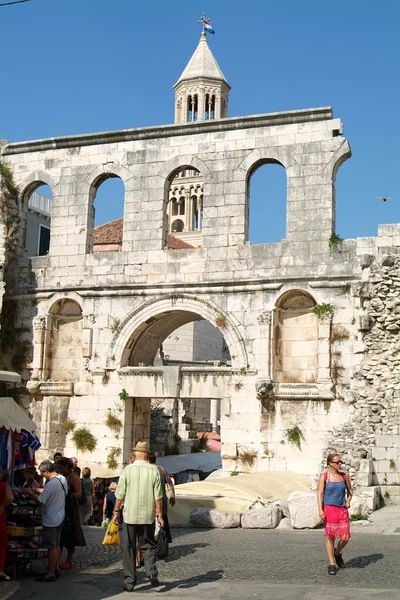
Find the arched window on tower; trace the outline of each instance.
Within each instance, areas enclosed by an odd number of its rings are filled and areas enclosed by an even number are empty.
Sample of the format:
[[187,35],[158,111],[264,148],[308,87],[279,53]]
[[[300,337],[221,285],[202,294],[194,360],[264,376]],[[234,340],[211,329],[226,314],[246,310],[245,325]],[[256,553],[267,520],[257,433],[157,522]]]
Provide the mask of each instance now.
[[206,94],[205,99],[205,120],[211,120],[215,118],[215,95],[213,94]]
[[193,95],[189,95],[187,99],[187,122],[194,122],[198,120],[198,96],[199,95],[195,94]]
[[185,215],[185,198],[182,196],[181,196],[178,201],[179,209],[179,215]]

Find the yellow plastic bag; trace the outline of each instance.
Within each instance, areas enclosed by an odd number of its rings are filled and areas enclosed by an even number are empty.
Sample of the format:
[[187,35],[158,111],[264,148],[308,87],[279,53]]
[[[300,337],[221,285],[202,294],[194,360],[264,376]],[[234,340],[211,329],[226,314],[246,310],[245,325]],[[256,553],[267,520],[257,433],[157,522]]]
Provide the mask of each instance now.
[[120,543],[119,527],[118,526],[112,519],[108,525],[106,533],[102,543],[104,545],[119,545]]

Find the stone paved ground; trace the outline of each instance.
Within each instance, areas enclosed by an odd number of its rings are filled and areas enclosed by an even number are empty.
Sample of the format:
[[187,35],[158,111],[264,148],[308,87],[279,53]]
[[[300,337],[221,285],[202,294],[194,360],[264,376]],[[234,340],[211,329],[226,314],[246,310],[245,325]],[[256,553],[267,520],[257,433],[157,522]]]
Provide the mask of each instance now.
[[[328,576],[323,531],[232,530],[209,530],[175,529],[170,558],[159,563],[160,580],[166,583],[165,591],[169,591],[196,588],[197,594],[202,589],[216,589],[215,584],[229,584],[232,599],[236,585],[249,589],[262,584],[261,589],[268,585],[289,584],[299,594],[303,586],[311,586],[322,591],[315,598],[330,598],[333,592],[336,598],[355,598],[356,588],[375,590],[383,600],[390,598],[400,598],[399,535],[384,535],[353,531],[353,537],[345,556],[348,566],[335,577]],[[73,600],[80,598],[98,599],[120,597],[122,583],[121,566],[121,548],[101,546],[103,532],[95,528],[86,529],[88,547],[76,550],[74,572],[64,572],[58,584],[37,584],[30,579],[21,579],[21,588],[15,600],[42,599],[70,600],[74,588]],[[145,581],[144,574],[140,571],[139,584]],[[306,595],[310,600],[315,596]],[[146,584],[142,592],[149,588]],[[336,595],[340,589],[342,596]],[[276,594],[268,597],[281,597]],[[188,597],[194,597],[192,592]]]

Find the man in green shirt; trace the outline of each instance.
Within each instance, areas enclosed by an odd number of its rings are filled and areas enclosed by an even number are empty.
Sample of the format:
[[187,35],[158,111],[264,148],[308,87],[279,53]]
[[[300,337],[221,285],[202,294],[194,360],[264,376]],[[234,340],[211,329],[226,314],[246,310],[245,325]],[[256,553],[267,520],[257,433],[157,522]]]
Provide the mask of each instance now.
[[145,566],[146,574],[153,588],[160,585],[156,563],[156,554],[157,544],[154,538],[156,516],[161,527],[165,526],[162,517],[162,500],[163,494],[159,471],[146,461],[150,451],[147,442],[138,442],[133,450],[135,461],[123,470],[115,493],[116,499],[114,511],[114,520],[118,523],[122,503],[124,506],[123,541],[123,557],[124,587],[125,591],[132,592],[136,583],[136,539],[138,539],[140,548],[145,551]]

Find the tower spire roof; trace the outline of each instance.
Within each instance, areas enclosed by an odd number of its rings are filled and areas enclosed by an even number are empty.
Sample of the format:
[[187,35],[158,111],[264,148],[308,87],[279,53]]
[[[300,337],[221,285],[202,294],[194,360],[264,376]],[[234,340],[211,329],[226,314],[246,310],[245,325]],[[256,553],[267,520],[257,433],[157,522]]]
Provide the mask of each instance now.
[[202,32],[199,43],[196,49],[183,72],[174,87],[183,81],[201,77],[204,78],[222,81],[229,85],[226,80],[213,54],[209,48],[205,32]]

